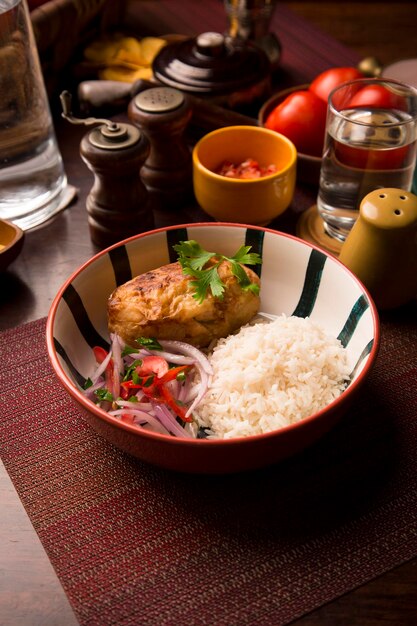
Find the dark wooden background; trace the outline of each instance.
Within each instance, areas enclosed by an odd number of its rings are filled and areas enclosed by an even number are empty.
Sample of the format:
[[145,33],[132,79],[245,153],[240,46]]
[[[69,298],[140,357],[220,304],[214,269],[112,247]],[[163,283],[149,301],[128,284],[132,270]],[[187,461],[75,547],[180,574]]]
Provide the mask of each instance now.
[[376,56],[383,65],[407,58],[417,58],[417,4],[416,0],[405,2],[389,1],[389,0],[365,2],[358,0],[354,2],[343,2],[336,0],[326,2],[287,0],[282,3],[290,7],[293,11],[343,43],[355,50],[362,56]]

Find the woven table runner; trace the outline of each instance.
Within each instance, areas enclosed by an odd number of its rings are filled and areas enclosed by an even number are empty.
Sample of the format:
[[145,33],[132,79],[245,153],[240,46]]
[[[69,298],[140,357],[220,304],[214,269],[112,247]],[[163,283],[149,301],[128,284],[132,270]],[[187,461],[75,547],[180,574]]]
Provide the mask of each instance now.
[[417,555],[417,487],[416,446],[417,422],[416,307],[412,306],[403,313],[383,321],[381,350],[366,387],[348,416],[326,437],[302,454],[279,465],[249,473],[213,477],[176,474],[150,467],[118,451],[90,430],[53,375],[45,348],[45,319],[0,334],[1,454],[5,465],[82,625],[259,625],[284,624]]

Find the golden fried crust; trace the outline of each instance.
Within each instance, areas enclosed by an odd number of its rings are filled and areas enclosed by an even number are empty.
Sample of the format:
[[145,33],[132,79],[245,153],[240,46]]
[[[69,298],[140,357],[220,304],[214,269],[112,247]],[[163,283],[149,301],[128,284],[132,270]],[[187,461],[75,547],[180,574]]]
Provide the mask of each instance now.
[[[218,268],[220,277],[225,285],[224,299],[220,300],[209,293],[200,305],[193,296],[195,290],[190,284],[192,279],[184,275],[178,262],[163,266],[136,277],[116,289],[108,299],[108,323],[109,331],[120,335],[128,345],[137,346],[134,340],[138,337],[155,337],[159,339],[171,339],[184,341],[202,347],[208,345],[211,340],[226,336],[250,320],[259,310],[259,296],[250,291],[243,291],[231,271],[229,262],[223,261]],[[251,269],[243,267],[251,281],[259,285],[259,278]]]

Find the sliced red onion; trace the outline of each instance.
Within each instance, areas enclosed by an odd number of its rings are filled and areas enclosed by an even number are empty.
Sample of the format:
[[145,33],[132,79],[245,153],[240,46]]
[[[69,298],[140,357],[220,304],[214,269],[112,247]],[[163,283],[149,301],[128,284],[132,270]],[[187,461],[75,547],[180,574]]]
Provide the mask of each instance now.
[[115,334],[110,334],[111,342],[111,350],[113,361],[112,384],[112,389],[113,397],[116,398],[120,395],[120,381],[121,375],[124,370],[124,365],[123,360],[121,355],[122,349],[121,342],[122,340]]
[[159,340],[159,342],[164,349],[169,351],[174,350],[192,358],[201,365],[202,369],[208,374],[213,374],[212,369],[210,364],[205,354],[195,347],[189,344],[183,342],[171,340]]
[[110,350],[106,357],[103,361],[97,368],[91,377],[90,377],[94,385],[98,379],[104,372],[112,357]]
[[[190,384],[187,391],[185,392],[184,390],[184,396],[180,398],[183,403],[186,404],[191,402],[196,398],[199,393],[200,388],[201,384],[192,385]],[[202,375],[205,375],[204,371]]]
[[195,364],[196,360],[195,358],[191,357],[164,351],[158,350],[149,350],[149,354],[162,357],[163,358],[170,363],[173,363],[179,365],[191,365]]
[[181,402],[185,403],[187,400],[191,387],[190,377],[187,376],[184,381],[179,384],[178,394],[177,399]]
[[179,390],[179,385],[180,383],[176,380],[172,380],[166,383],[165,382],[165,386],[168,390],[171,395],[176,399],[178,398]]
[[198,405],[206,393],[212,377],[203,371],[200,371],[201,380],[197,395],[188,409],[186,413],[186,417],[189,417],[193,411]]
[[165,405],[154,404],[154,409],[156,417],[160,420],[161,424],[170,432],[174,435],[180,437],[189,438],[193,438],[191,434],[184,430],[184,428],[179,425],[175,418],[169,410]]
[[146,423],[150,425],[158,432],[164,434],[171,434],[162,423],[157,419],[153,416],[146,412],[141,410],[131,409],[119,409],[107,412],[111,415],[115,417],[119,417],[124,414],[132,415],[135,419],[135,424],[142,425]]
[[111,342],[111,351],[113,359],[115,369],[118,373],[123,374],[124,370],[124,365],[122,357],[123,341],[117,334],[110,334]]
[[87,389],[83,389],[82,391],[84,395],[88,397],[92,396],[93,397],[95,391],[100,388],[104,387],[105,383],[104,379],[101,376],[94,384],[89,386]]
[[147,356],[152,355],[151,351],[145,349],[141,349],[140,351],[133,353],[133,352],[126,356],[125,358],[131,359],[132,361],[137,360],[141,360]]
[[153,410],[151,409],[150,411],[150,403],[148,402],[142,402],[144,403],[138,402],[132,402],[128,400],[121,400],[117,399],[117,405],[121,407],[128,408],[134,410],[139,410],[147,412],[145,413],[153,414]]

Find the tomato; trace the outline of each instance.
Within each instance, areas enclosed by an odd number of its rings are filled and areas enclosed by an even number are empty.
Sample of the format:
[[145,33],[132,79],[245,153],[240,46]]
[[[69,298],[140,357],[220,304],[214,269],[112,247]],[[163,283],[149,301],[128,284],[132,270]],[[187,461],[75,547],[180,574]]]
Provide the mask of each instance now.
[[120,418],[122,422],[132,425],[134,424],[134,417],[132,414],[128,413],[123,413]]
[[[372,170],[391,170],[406,167],[409,151],[407,146],[400,146],[382,150],[358,148],[341,144],[338,147],[336,154],[340,161],[349,166]],[[403,98],[393,92],[382,84],[368,84],[357,91],[349,100],[344,108],[349,109],[355,108],[362,109],[394,109],[401,110],[404,106]],[[381,120],[379,114],[376,110],[372,115],[373,120],[375,115],[375,123],[382,124],[383,117]]]
[[403,98],[395,94],[389,89],[382,85],[374,84],[363,86],[349,101],[349,105],[345,108],[367,107],[383,109],[404,109]]
[[345,165],[356,168],[371,170],[390,170],[400,168],[404,166],[408,151],[408,147],[406,146],[395,148],[388,150],[374,150],[362,148],[358,148],[339,143],[336,147],[335,154],[339,161]]
[[157,378],[161,378],[168,372],[169,366],[168,362],[164,358],[157,356],[147,356],[142,359],[142,364],[136,368],[136,371],[139,376],[145,376],[149,374],[155,374]]
[[[94,348],[93,346],[93,353],[97,363],[100,365],[108,356],[109,353],[103,348],[99,346],[95,346]],[[111,368],[111,360],[107,366],[107,368]]]
[[309,90],[322,99],[327,103],[330,92],[335,88],[345,82],[365,77],[364,74],[354,67],[337,67],[335,68],[331,68],[321,73],[314,79],[310,85]]
[[266,120],[265,127],[280,133],[284,135],[292,141],[299,152],[321,157],[323,147],[325,130],[327,106],[325,102],[313,93],[307,90],[299,90],[292,93],[271,112]]

